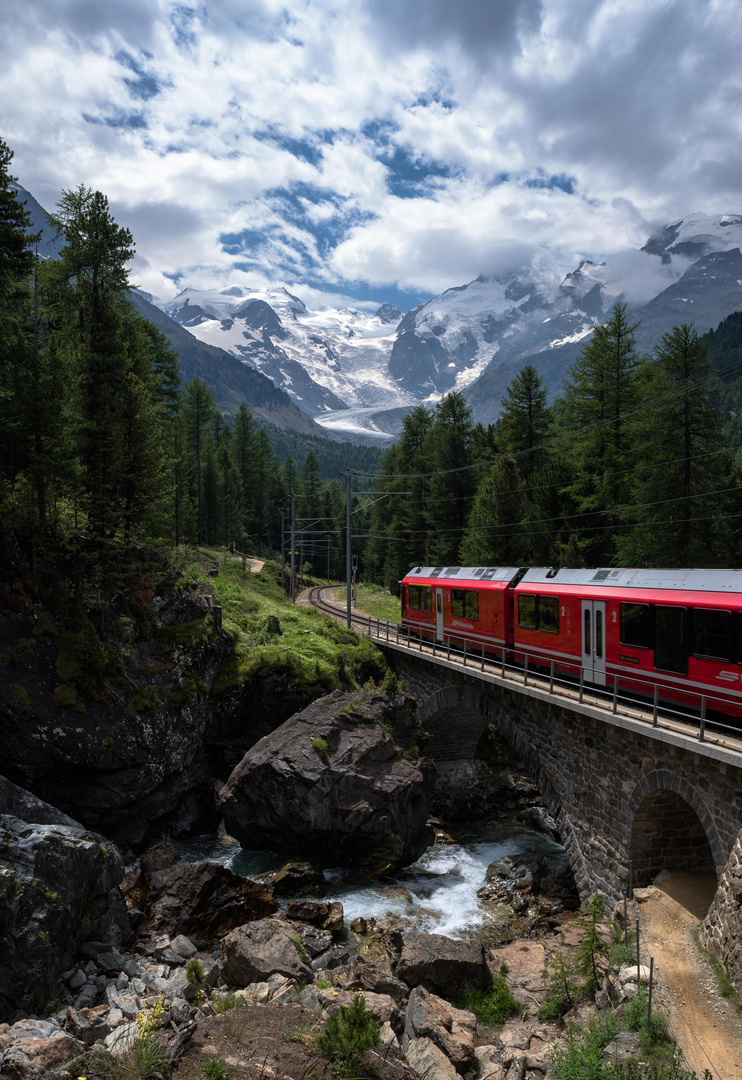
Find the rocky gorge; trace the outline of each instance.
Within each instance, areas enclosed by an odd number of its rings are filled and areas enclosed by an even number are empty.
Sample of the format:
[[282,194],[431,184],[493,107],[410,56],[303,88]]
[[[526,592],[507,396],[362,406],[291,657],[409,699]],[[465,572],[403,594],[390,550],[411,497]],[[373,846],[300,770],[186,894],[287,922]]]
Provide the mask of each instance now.
[[[479,891],[481,903],[509,912],[497,935],[460,940],[377,917],[347,918],[341,903],[328,898],[326,868],[341,865],[364,877],[407,867],[432,843],[445,852],[455,819],[494,809],[553,834],[554,827],[510,750],[496,746],[469,765],[436,769],[419,754],[424,741],[413,703],[390,679],[355,636],[329,628],[327,639],[341,657],[345,688],[324,695],[315,652],[306,677],[273,661],[299,646],[281,644],[250,678],[236,679],[239,634],[233,628],[229,588],[186,579],[178,570],[150,562],[127,584],[87,592],[74,633],[22,588],[1,594],[0,729],[4,746],[0,798],[0,1076],[117,1078],[119,1066],[129,1067],[142,1030],[153,1031],[176,1075],[201,1076],[219,1041],[231,1077],[294,1077],[328,1064],[317,1059],[315,1037],[330,1015],[360,993],[382,1031],[378,1075],[465,1076],[539,1080],[548,1073],[550,1047],[564,1038],[563,1024],[539,1021],[535,1015],[546,994],[545,968],[549,957],[576,944],[571,912],[579,903],[567,862],[525,853],[491,862]],[[215,828],[220,818],[243,846],[280,852],[287,861],[280,869],[245,878],[214,862],[186,862],[172,843],[197,828]],[[505,978],[519,1013],[497,1033],[479,1023],[461,995],[490,987],[494,976]],[[292,638],[322,646],[323,624],[311,618]],[[602,1004],[619,1000],[629,991],[615,978],[604,983]]]

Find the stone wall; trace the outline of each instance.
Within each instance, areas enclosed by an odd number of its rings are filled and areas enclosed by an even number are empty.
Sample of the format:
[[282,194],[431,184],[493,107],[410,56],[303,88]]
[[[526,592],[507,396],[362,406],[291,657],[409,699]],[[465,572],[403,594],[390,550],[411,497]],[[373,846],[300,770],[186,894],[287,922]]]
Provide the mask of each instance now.
[[734,983],[738,992],[742,993],[742,832],[735,842],[720,881],[716,896],[702,925],[700,935],[702,944],[718,958]]
[[491,722],[518,753],[540,789],[565,844],[582,899],[597,891],[614,901],[621,898],[628,883],[631,859],[642,879],[665,866],[686,870],[723,872],[742,818],[742,769],[735,765],[733,754],[661,728],[652,728],[576,702],[569,706],[535,688],[510,685],[492,676],[486,678],[392,647],[386,653],[419,706],[420,720],[432,737],[425,751],[435,758],[437,746],[446,761],[455,756],[458,737],[460,758],[471,755],[481,732]]

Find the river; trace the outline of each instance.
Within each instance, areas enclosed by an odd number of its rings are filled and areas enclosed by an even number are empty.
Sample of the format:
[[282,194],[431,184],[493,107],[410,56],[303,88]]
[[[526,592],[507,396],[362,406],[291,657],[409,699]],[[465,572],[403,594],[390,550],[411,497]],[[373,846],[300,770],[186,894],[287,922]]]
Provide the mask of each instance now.
[[[431,846],[413,866],[376,878],[369,878],[338,869],[325,871],[327,886],[325,899],[342,902],[347,926],[357,916],[374,917],[379,923],[444,934],[451,937],[479,937],[485,940],[496,938],[512,915],[512,909],[504,904],[484,904],[477,895],[489,864],[506,856],[517,862],[519,856],[539,854],[547,857],[561,855],[563,848],[545,835],[519,823],[492,818],[479,821],[470,830],[458,829],[453,836],[454,843]],[[288,857],[266,852],[247,852],[232,838],[199,837],[180,847],[183,857],[195,862],[207,859],[221,863],[239,874],[249,877],[284,865]]]

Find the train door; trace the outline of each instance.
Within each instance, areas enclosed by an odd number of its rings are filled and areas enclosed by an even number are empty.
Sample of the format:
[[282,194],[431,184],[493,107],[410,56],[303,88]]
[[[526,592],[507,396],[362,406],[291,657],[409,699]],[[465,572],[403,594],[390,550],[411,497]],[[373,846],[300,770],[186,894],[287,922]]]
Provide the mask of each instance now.
[[605,601],[581,600],[582,624],[582,667],[584,678],[589,681],[601,686],[606,684],[605,639]]
[[444,636],[443,613],[443,592],[442,588],[434,588],[435,598],[436,624],[436,638],[439,642],[443,642]]

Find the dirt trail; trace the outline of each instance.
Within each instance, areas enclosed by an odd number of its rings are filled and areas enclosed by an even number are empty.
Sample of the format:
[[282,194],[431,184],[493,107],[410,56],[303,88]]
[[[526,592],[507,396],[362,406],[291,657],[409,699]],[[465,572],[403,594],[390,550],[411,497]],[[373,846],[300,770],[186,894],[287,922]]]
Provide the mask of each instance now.
[[713,971],[701,952],[694,933],[708,910],[716,890],[716,879],[712,876],[701,876],[680,872],[663,871],[650,889],[635,891],[643,898],[640,903],[640,927],[642,963],[648,963],[648,956],[654,956],[654,968],[658,983],[655,998],[668,1020],[670,1028],[690,1067],[700,1080],[707,1068],[715,1080],[742,1080],[742,1017],[732,1003],[720,996]]

